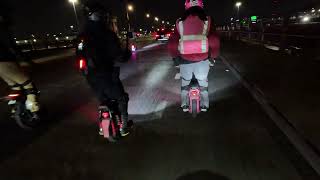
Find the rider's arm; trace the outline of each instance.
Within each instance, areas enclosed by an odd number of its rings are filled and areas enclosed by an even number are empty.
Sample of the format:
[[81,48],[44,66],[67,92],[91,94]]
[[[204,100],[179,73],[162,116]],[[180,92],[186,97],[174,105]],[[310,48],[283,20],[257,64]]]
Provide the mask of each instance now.
[[180,55],[179,54],[178,48],[180,36],[176,28],[175,28],[174,32],[170,37],[168,44],[168,49],[171,56],[171,57],[176,58]]

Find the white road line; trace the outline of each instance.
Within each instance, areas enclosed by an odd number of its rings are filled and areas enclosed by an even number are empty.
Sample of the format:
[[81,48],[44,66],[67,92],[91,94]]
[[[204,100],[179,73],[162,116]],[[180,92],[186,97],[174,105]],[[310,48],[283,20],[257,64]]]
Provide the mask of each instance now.
[[146,51],[158,46],[162,45],[162,43],[152,43],[154,44],[147,45],[143,47],[142,48],[137,50],[136,52],[141,52]]
[[280,50],[280,47],[276,46],[268,45],[264,45],[266,48],[271,50],[278,51]]
[[67,57],[70,57],[74,55],[74,52],[67,52],[69,53],[65,53],[58,55],[51,56],[35,59],[31,61],[35,62],[33,63],[40,64],[48,62],[59,59]]
[[250,83],[244,79],[238,71],[223,57],[221,57],[221,58],[223,62],[231,71],[242,83],[249,91],[251,94],[260,105],[267,114],[288,138],[290,141],[296,148],[316,172],[320,175],[320,157],[317,153],[307,142],[298,132],[286,119],[282,114],[277,111],[274,107],[265,97],[262,93],[259,93],[259,90],[255,88]]

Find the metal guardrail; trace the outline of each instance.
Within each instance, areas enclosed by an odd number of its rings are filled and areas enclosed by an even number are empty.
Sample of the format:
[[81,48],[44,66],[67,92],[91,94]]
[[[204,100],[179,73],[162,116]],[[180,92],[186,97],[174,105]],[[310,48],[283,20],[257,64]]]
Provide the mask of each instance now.
[[306,52],[308,53],[315,54],[316,53],[316,49],[319,49],[320,45],[320,35],[309,35],[291,34],[279,33],[261,32],[239,31],[232,31],[220,30],[222,31],[218,31],[223,39],[224,38],[231,40],[244,40],[264,45],[271,45],[278,46],[280,50],[285,51],[285,50],[296,51]]
[[[276,33],[256,32],[240,31],[218,31],[224,33],[230,33],[228,32],[235,33],[250,34],[260,34],[267,35],[282,36],[282,34],[280,33]],[[309,39],[320,39],[320,35],[304,35],[292,34],[288,34],[285,36],[292,37],[304,38]]]

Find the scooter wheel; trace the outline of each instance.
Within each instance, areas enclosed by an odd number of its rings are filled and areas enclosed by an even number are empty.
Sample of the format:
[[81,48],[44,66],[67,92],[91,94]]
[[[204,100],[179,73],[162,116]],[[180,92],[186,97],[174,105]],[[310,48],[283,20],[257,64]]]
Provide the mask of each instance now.
[[32,130],[39,124],[40,120],[39,116],[36,114],[32,113],[28,111],[23,112],[25,113],[21,113],[13,115],[13,117],[18,125],[20,127],[25,130]]
[[24,104],[17,104],[16,106],[16,110],[12,117],[16,122],[18,126],[25,130],[33,130],[38,126],[40,122],[40,118],[39,113],[33,113],[28,110],[24,107]]
[[101,121],[101,126],[103,133],[104,138],[105,138],[110,142],[115,143],[113,142],[117,142],[116,132],[113,132],[114,130],[112,126],[113,126],[111,120],[107,119],[105,119]]
[[197,110],[197,101],[196,100],[192,100],[192,117],[195,118],[196,118],[198,113]]

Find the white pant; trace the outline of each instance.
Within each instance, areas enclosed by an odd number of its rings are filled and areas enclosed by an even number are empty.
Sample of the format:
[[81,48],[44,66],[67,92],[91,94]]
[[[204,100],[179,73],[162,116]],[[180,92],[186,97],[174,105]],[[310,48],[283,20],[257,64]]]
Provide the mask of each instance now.
[[[200,87],[203,88],[208,88],[208,76],[210,68],[210,65],[209,60],[205,60],[207,61],[196,62],[198,63],[185,64],[181,64],[180,67],[180,72],[182,81],[181,88],[181,102],[182,106],[187,105],[189,105],[189,101],[188,92],[185,87],[189,85],[192,79],[193,75],[194,75],[198,82]],[[201,93],[201,106],[205,106],[209,108],[209,95],[207,90],[202,90]]]

